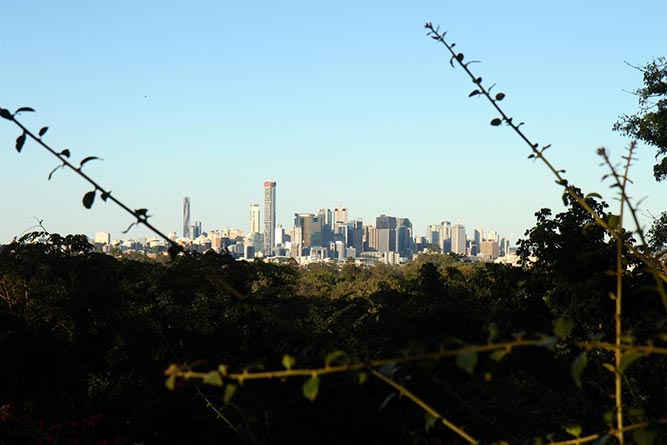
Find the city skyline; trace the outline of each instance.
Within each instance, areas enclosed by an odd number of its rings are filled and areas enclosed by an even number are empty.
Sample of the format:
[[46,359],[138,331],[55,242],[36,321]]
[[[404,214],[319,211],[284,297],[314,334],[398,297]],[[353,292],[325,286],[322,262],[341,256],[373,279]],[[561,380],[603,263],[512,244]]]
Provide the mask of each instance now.
[[[600,179],[606,172],[598,168],[597,146],[605,146],[618,161],[629,141],[610,129],[620,114],[637,111],[637,98],[628,92],[642,85],[641,73],[626,64],[639,65],[663,54],[667,33],[660,20],[667,14],[667,2],[641,0],[632,6],[645,13],[646,21],[628,21],[626,2],[615,1],[485,4],[482,15],[478,4],[450,4],[438,1],[311,4],[306,2],[246,4],[204,2],[196,9],[167,0],[157,9],[148,4],[89,5],[38,3],[8,4],[3,11],[5,35],[23,35],[25,23],[32,23],[30,36],[5,42],[0,47],[4,64],[2,108],[34,107],[38,113],[25,113],[19,118],[32,130],[50,126],[44,140],[58,148],[71,150],[73,161],[96,155],[105,161],[87,164],[84,170],[132,208],[148,208],[152,223],[163,231],[182,233],[183,196],[192,197],[191,224],[199,220],[206,227],[247,227],[249,204],[264,202],[256,184],[273,177],[280,186],[275,222],[290,227],[294,213],[346,206],[350,217],[370,222],[380,214],[407,216],[418,231],[443,220],[494,229],[516,240],[535,223],[534,213],[544,207],[562,211],[561,189],[543,167],[526,159],[528,150],[507,128],[487,125],[495,115],[489,105],[468,96],[472,86],[459,70],[452,70],[445,49],[425,36],[424,21],[440,25],[468,60],[482,60],[473,69],[505,95],[504,106],[536,141],[549,145],[555,165],[566,170],[568,179],[586,192],[599,192],[613,206],[614,195]],[[132,218],[99,198],[89,211],[80,204],[88,186],[68,171],[56,171],[50,181],[46,178],[58,162],[29,140],[20,154],[12,147],[19,132],[5,121],[0,122],[0,188],[3,192],[0,242],[7,242],[35,225],[36,216],[50,232],[92,234],[107,230],[114,238],[151,236],[140,226],[123,235]],[[645,199],[640,214],[659,214],[667,200],[667,188],[652,179],[653,148],[639,145],[630,195]],[[260,31],[248,34],[247,27],[254,24]],[[25,56],[40,53],[38,60]]]

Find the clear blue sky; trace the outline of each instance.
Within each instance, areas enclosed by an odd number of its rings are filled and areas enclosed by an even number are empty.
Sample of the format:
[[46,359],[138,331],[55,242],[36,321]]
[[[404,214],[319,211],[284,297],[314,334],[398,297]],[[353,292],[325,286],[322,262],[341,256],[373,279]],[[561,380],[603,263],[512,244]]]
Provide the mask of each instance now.
[[[192,197],[192,219],[202,221],[204,230],[233,226],[248,231],[250,203],[263,202],[262,181],[277,180],[278,223],[291,227],[293,213],[345,205],[352,215],[372,224],[379,213],[411,218],[417,234],[423,234],[426,225],[448,220],[499,232],[515,239],[534,223],[533,213],[543,206],[561,210],[560,191],[543,166],[527,160],[528,149],[505,127],[489,127],[493,112],[483,100],[466,98],[472,85],[460,70],[451,70],[445,49],[425,36],[424,21],[440,25],[468,58],[484,62],[473,66],[485,82],[506,93],[505,107],[515,118],[526,122],[525,131],[541,143],[552,143],[551,157],[575,184],[613,200],[612,191],[602,184],[596,148],[604,145],[619,158],[628,142],[610,130],[618,115],[636,111],[636,98],[624,91],[641,86],[641,74],[623,63],[643,64],[654,57],[667,55],[667,3],[663,0],[607,1],[349,1],[327,2],[283,1],[230,2],[226,1],[49,1],[5,2],[0,9],[0,106],[11,109],[29,105],[39,112],[21,117],[30,128],[51,127],[44,139],[58,148],[69,148],[76,160],[94,154],[105,161],[86,165],[86,171],[134,208],[148,207],[154,223],[164,231],[181,231],[182,196]],[[0,243],[24,232],[39,217],[50,232],[89,234],[109,230],[114,238],[147,236],[145,228],[120,235],[132,219],[114,206],[97,201],[91,211],[83,208],[80,197],[90,188],[71,172],[58,172],[49,183],[46,176],[58,161],[30,142],[19,155],[14,149],[17,128],[0,120]],[[647,197],[641,207],[656,214],[667,207],[667,184],[655,184],[650,173],[655,150],[642,146],[633,174],[635,198]]]

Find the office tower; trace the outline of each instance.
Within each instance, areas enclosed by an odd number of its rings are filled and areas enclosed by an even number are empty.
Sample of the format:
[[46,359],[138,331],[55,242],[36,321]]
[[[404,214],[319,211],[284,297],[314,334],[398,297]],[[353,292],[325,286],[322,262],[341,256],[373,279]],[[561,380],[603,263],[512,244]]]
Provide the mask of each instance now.
[[191,233],[190,230],[190,197],[184,197],[183,202],[183,238],[190,238]]
[[285,230],[282,226],[282,225],[278,224],[275,231],[275,241],[276,245],[284,245],[285,243]]
[[202,223],[199,221],[195,221],[191,229],[192,238],[193,240],[198,238],[202,233]]
[[364,233],[364,251],[374,252],[378,251],[378,229],[374,226],[370,225],[366,225],[363,227]]
[[323,208],[318,210],[318,219],[320,223],[321,227],[321,231],[320,246],[328,247],[330,243],[334,241],[333,222],[333,215],[331,210],[327,208]]
[[477,251],[477,253],[479,253],[481,248],[481,243],[484,239],[483,233],[483,229],[479,226],[476,226],[474,230],[474,241]]
[[250,204],[250,229],[249,233],[260,233],[261,221],[260,216],[260,208],[259,204]]
[[111,244],[111,234],[107,232],[99,232],[95,234],[94,244],[102,244],[104,245]]
[[397,251],[397,222],[395,217],[389,216],[382,214],[376,218],[377,247],[377,251],[382,252],[393,252]]
[[489,260],[496,260],[499,256],[499,243],[494,240],[485,240],[481,242],[481,246],[479,255]]
[[499,243],[500,241],[500,237],[498,233],[494,231],[491,231],[488,236],[487,239],[490,240],[495,241]]
[[382,214],[376,218],[376,229],[396,229],[397,225],[396,218]]
[[322,219],[322,221],[323,225],[327,225],[332,226],[332,213],[331,209],[327,208],[323,208],[318,210],[318,217]]
[[347,247],[355,249],[355,254],[360,254],[363,249],[363,240],[364,234],[363,221],[359,219],[347,222],[346,238],[345,242]]
[[452,251],[452,244],[451,240],[452,236],[452,224],[448,221],[441,221],[440,245],[442,253],[447,253]]
[[412,256],[413,246],[413,241],[412,224],[408,218],[397,218],[397,224],[396,235],[397,239],[396,244],[396,249],[399,253],[401,257],[409,258]]
[[275,243],[276,211],[276,181],[266,181],[264,184],[264,251],[266,256],[270,256],[273,247]]
[[342,223],[344,224],[348,222],[348,212],[347,208],[335,208],[334,211],[334,223]]
[[441,229],[442,229],[441,225],[428,225],[426,231],[426,243],[433,246],[440,246],[441,244],[440,240],[441,234]]
[[455,224],[451,226],[451,252],[462,255],[466,255],[466,237],[465,226],[461,224]]

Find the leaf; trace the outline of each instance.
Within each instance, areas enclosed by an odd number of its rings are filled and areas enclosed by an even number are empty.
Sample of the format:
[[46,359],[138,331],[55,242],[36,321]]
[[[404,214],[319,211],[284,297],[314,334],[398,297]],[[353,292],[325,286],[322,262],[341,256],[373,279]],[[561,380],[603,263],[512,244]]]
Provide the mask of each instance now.
[[47,126],[48,127],[44,127],[40,129],[38,134],[39,134],[40,138],[41,137],[47,132],[49,127]]
[[305,398],[312,402],[315,400],[318,394],[319,386],[320,381],[318,375],[313,375],[310,379],[305,382],[302,387],[302,391]]
[[330,367],[334,363],[344,364],[349,363],[350,359],[349,355],[345,352],[341,350],[337,350],[328,354],[325,358],[325,367]]
[[588,193],[585,197],[587,199],[591,198],[602,199],[602,196],[599,194],[595,192],[590,192],[592,193]]
[[233,384],[227,384],[225,387],[223,397],[223,401],[225,404],[229,403],[237,389],[237,386]]
[[564,206],[568,206],[569,202],[568,196],[570,196],[566,193],[565,192],[562,196],[562,201]]
[[472,97],[476,95],[480,94],[480,91],[476,89],[474,90],[470,93],[468,97]]
[[488,333],[489,331],[489,335],[487,341],[489,343],[490,343],[497,337],[498,333],[498,328],[496,324],[497,323],[491,323],[487,328]]
[[587,352],[582,352],[574,361],[572,365],[571,372],[571,376],[578,387],[582,387],[581,375],[587,366],[588,362]]
[[361,385],[366,382],[369,378],[369,374],[366,372],[360,372],[358,373],[357,374],[357,380],[359,385]]
[[603,367],[608,370],[612,373],[615,373],[616,371],[615,367],[612,364],[608,363],[603,363]]
[[282,364],[287,370],[291,370],[296,361],[296,359],[292,356],[288,354],[285,354],[282,359]]
[[64,149],[58,154],[61,156],[65,156],[63,157],[69,158],[71,154],[69,150],[70,149]]
[[21,112],[35,112],[35,110],[33,108],[29,107],[22,107],[18,109],[14,112],[15,115]]
[[206,374],[203,379],[203,383],[210,385],[217,386],[222,386],[223,384],[222,378],[219,372],[217,370],[215,371],[211,371]]
[[392,392],[386,397],[380,405],[379,408],[380,411],[384,409],[388,404],[398,393],[394,392]]
[[17,151],[20,153],[24,145],[26,139],[26,135],[24,132],[23,134],[19,136],[16,140],[16,144],[15,146]]
[[143,208],[139,209],[135,209],[134,211],[134,215],[138,218],[142,218],[140,217],[147,218],[147,214],[148,210],[149,209]]
[[436,422],[438,419],[429,413],[427,411],[425,414],[425,431],[428,432],[434,427]]
[[574,326],[574,322],[572,320],[564,318],[559,318],[553,322],[553,332],[558,338],[563,339],[568,336],[571,332]]
[[634,349],[629,349],[622,354],[620,363],[618,367],[617,371],[621,376],[628,367],[638,359],[644,355],[642,353]]
[[106,200],[110,197],[111,193],[111,191],[106,191],[101,194],[101,199],[106,202]]
[[499,118],[495,118],[489,123],[493,126],[499,126],[502,122],[503,121]]
[[496,94],[495,98],[497,101],[501,101],[505,98],[505,94],[503,93],[500,93]]
[[122,232],[124,234],[128,233],[131,228],[137,224],[137,222],[134,222],[130,224],[127,228],[127,229]]
[[464,370],[469,374],[473,373],[478,360],[477,352],[467,352],[463,353],[456,354],[456,362],[457,366]]
[[171,391],[173,391],[175,387],[176,377],[175,375],[171,375],[166,379],[165,384],[166,388]]
[[58,170],[64,167],[64,164],[63,164],[56,167],[50,172],[48,176],[48,180],[50,180],[51,179],[53,174]]
[[555,347],[558,342],[558,338],[554,336],[552,336],[540,335],[540,340],[538,344],[540,346],[542,346],[548,349],[553,351]]
[[656,439],[656,435],[654,431],[645,428],[641,428],[634,431],[632,436],[637,445],[652,445]]
[[612,214],[608,216],[607,223],[610,227],[615,228],[617,227],[619,219],[619,216],[617,215]]
[[84,206],[88,209],[92,207],[95,197],[96,192],[94,189],[93,191],[87,192],[84,196],[82,201]]
[[9,120],[13,120],[13,117],[9,110],[2,108],[0,108],[0,116],[4,118]]
[[575,437],[579,437],[580,436],[582,431],[582,427],[579,425],[575,424],[573,425],[568,425],[564,427],[565,431],[569,434]]
[[461,62],[464,60],[464,56],[463,53],[458,53],[456,56],[457,61]]
[[490,358],[496,362],[500,362],[506,355],[510,353],[511,352],[506,349],[499,350],[501,349],[493,351],[490,355]]
[[79,169],[83,167],[84,164],[93,160],[102,160],[101,158],[94,156],[91,156],[84,158],[80,163]]

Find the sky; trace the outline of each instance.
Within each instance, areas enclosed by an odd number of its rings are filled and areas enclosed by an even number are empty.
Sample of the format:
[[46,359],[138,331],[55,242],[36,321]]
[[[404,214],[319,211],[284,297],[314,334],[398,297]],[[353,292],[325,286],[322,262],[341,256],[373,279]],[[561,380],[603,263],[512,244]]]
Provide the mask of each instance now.
[[[610,129],[620,115],[637,112],[637,98],[628,92],[642,86],[641,73],[631,67],[667,54],[667,4],[664,0],[521,1],[357,1],[317,2],[295,1],[41,1],[28,0],[0,5],[0,107],[12,110],[28,105],[38,112],[21,114],[20,121],[35,131],[48,125],[44,140],[58,151],[68,147],[75,162],[89,155],[104,159],[86,164],[84,170],[131,208],[148,208],[152,223],[165,232],[181,232],[183,196],[191,197],[191,221],[201,221],[204,231],[228,227],[249,230],[249,204],[263,202],[263,181],[277,181],[277,223],[293,228],[293,214],[342,206],[371,225],[380,214],[411,218],[416,235],[424,235],[426,226],[445,220],[466,225],[469,235],[476,225],[514,241],[535,223],[534,213],[545,206],[562,212],[561,191],[543,165],[527,159],[528,147],[505,126],[491,127],[488,122],[496,116],[487,101],[467,97],[473,85],[460,69],[451,69],[446,49],[425,35],[424,22],[439,25],[467,58],[482,61],[470,67],[498,92],[505,92],[504,108],[536,142],[553,145],[548,154],[555,165],[567,171],[567,178],[586,192],[597,192],[614,205],[614,190],[600,178],[606,173],[595,150],[604,145],[619,162],[630,141]],[[6,120],[0,121],[0,244],[31,229],[38,217],[50,233],[111,232],[113,240],[151,236],[144,227],[122,234],[133,218],[112,204],[97,199],[90,211],[82,206],[82,196],[92,188],[72,172],[58,170],[50,181],[46,178],[59,161],[29,140],[20,154],[13,148],[20,130]],[[630,195],[641,201],[641,214],[658,214],[667,208],[667,184],[654,182],[651,171],[655,149],[639,144]]]

